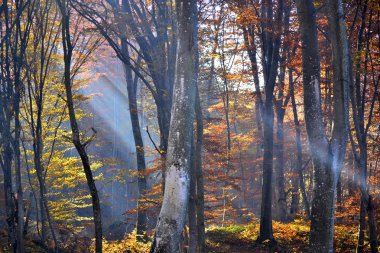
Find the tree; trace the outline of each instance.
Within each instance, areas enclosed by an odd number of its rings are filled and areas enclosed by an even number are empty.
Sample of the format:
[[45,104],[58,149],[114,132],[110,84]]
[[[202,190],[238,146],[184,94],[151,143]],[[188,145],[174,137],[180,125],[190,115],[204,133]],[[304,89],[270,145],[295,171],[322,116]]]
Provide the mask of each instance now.
[[66,101],[69,113],[70,123],[72,134],[72,141],[81,159],[84,171],[86,176],[88,188],[89,188],[92,199],[93,214],[95,227],[95,249],[96,253],[102,253],[102,226],[100,202],[89,159],[86,149],[86,147],[91,139],[83,142],[81,139],[80,132],[76,116],[73,100],[72,85],[73,75],[71,71],[72,58],[75,44],[72,43],[72,35],[70,31],[70,9],[67,1],[63,0],[56,0],[62,16],[62,42],[64,57],[64,82],[66,93]]
[[297,9],[300,25],[300,30],[302,46],[303,78],[305,115],[306,126],[314,168],[314,184],[311,217],[310,248],[310,252],[333,252],[334,217],[336,189],[341,170],[346,148],[348,129],[348,107],[349,103],[348,90],[352,79],[350,75],[351,71],[350,54],[346,34],[345,24],[343,18],[342,1],[328,1],[327,5],[330,33],[330,39],[332,44],[334,75],[334,107],[332,136],[330,140],[326,136],[322,118],[320,84],[320,65],[316,18],[316,12],[312,1],[297,1]]
[[[20,103],[24,86],[22,79],[22,71],[24,68],[26,48],[27,48],[33,16],[35,15],[35,2],[19,0],[21,1],[4,1],[0,13],[1,42],[0,47],[1,52],[0,59],[1,64],[0,75],[0,87],[1,91],[0,102],[0,119],[2,122],[0,125],[0,135],[2,140],[1,149],[0,164],[4,173],[4,187],[7,218],[9,242],[13,250],[24,253],[24,212],[23,193],[21,173],[21,161],[20,142],[21,134]],[[14,160],[14,167],[16,194],[13,191],[13,178],[12,160]]]
[[[27,114],[27,118],[26,122],[30,130],[32,140],[34,168],[36,172],[38,183],[38,191],[39,193],[38,202],[41,221],[41,243],[46,248],[47,232],[47,224],[50,223],[50,217],[46,195],[47,191],[45,182],[47,170],[43,161],[44,142],[43,139],[43,120],[46,95],[46,87],[49,81],[49,77],[53,79],[52,70],[54,63],[52,59],[54,55],[53,53],[56,49],[59,32],[55,27],[50,24],[50,21],[54,23],[58,21],[57,11],[53,5],[54,1],[48,1],[45,3],[38,3],[40,8],[36,11],[40,19],[35,19],[31,28],[32,34],[30,41],[33,41],[33,48],[28,50],[28,56],[25,60],[25,65],[28,66],[28,71],[25,71],[26,89],[25,95],[29,104],[26,105]],[[52,229],[55,246],[57,246],[56,237]]]
[[[84,17],[95,25],[124,65],[128,92],[129,108],[135,145],[138,176],[138,183],[140,198],[146,190],[146,179],[144,173],[146,168],[144,144],[142,139],[137,108],[137,100],[136,96],[138,80],[145,84],[152,95],[156,106],[158,123],[160,135],[160,144],[158,148],[162,165],[165,161],[171,113],[172,97],[173,91],[175,55],[176,51],[175,42],[176,38],[175,25],[173,21],[173,6],[161,0],[151,2],[153,3],[132,1],[119,1],[106,0],[108,5],[102,13],[98,5],[84,4],[79,1],[74,1],[73,7]],[[146,217],[140,201],[138,203],[137,234],[143,234],[146,226]],[[165,183],[165,171],[162,167],[162,191]],[[151,12],[150,7],[159,10]],[[112,11],[108,12],[108,6]]]
[[[364,252],[364,236],[366,225],[366,213],[368,214],[369,228],[369,235],[371,252],[378,252],[378,247],[377,230],[375,222],[373,196],[369,193],[367,178],[368,171],[367,167],[368,161],[368,132],[373,122],[373,114],[374,106],[379,86],[379,76],[376,83],[374,79],[372,84],[374,89],[371,94],[367,87],[368,80],[365,75],[367,74],[367,67],[370,49],[369,41],[371,39],[368,31],[364,36],[364,30],[366,29],[368,2],[367,0],[363,5],[357,7],[362,7],[361,20],[359,31],[357,38],[356,54],[355,75],[354,81],[350,89],[350,93],[352,109],[352,118],[355,131],[350,131],[349,133],[355,164],[359,171],[359,187],[361,195],[358,242],[356,252]],[[364,75],[362,83],[361,81],[361,66],[363,47],[366,47],[364,58]],[[370,32],[372,20],[372,13],[369,18],[367,29]],[[367,116],[367,124],[364,123]],[[369,97],[368,102],[366,97]]]
[[302,196],[303,203],[307,219],[310,219],[310,206],[307,194],[306,193],[306,189],[304,180],[303,169],[303,157],[302,153],[301,132],[300,122],[299,120],[296,101],[295,96],[295,86],[293,78],[293,70],[291,67],[288,74],[289,78],[289,83],[290,87],[289,92],[291,98],[292,104],[292,109],[293,115],[296,134],[296,146],[297,152],[296,172],[299,179],[293,179],[297,182],[296,185],[296,189],[293,190],[297,192],[293,194],[297,196],[295,197],[292,196],[292,201],[291,214],[295,214],[297,209],[295,206],[298,205],[298,201],[293,199],[298,197],[298,184],[300,189]]
[[[280,56],[279,65],[280,69],[278,77],[279,81],[278,86],[277,96],[274,97],[274,103],[276,114],[276,140],[275,151],[276,161],[275,165],[276,178],[275,176],[276,188],[275,195],[276,197],[275,202],[277,205],[278,219],[284,223],[287,219],[287,194],[285,188],[285,168],[284,148],[285,144],[284,127],[284,119],[287,105],[290,100],[290,93],[285,94],[285,88],[286,60],[289,49],[289,41],[284,38],[282,48],[282,55]],[[284,11],[284,36],[289,37],[289,26],[290,12],[291,8],[290,3],[285,4]]]
[[[167,152],[168,138],[171,119],[171,112],[173,88],[175,70],[176,42],[177,36],[173,13],[174,6],[169,2],[158,0],[152,2],[122,1],[122,6],[119,5],[117,1],[113,0],[96,1],[86,4],[76,0],[73,5],[76,10],[87,19],[96,26],[123,63],[128,65],[133,71],[148,88],[152,95],[157,107],[157,117],[160,133],[160,140],[159,151],[164,161]],[[146,68],[142,64],[136,65],[128,63],[133,62],[132,58],[126,59],[116,38],[121,40],[128,44],[130,48],[138,55],[139,55],[145,64]],[[152,80],[153,86],[147,81]],[[165,177],[165,172],[163,169],[163,177]],[[107,7],[111,7],[111,13]],[[131,33],[128,37],[126,32]],[[134,41],[133,45],[129,40]]]
[[263,170],[262,202],[261,206],[260,227],[260,233],[257,242],[261,243],[267,240],[271,240],[271,243],[275,243],[272,227],[272,186],[273,164],[273,126],[274,122],[273,105],[273,93],[277,75],[279,60],[279,55],[281,40],[280,34],[282,30],[283,12],[284,5],[282,0],[278,0],[278,7],[275,20],[276,24],[276,30],[279,34],[273,34],[266,28],[274,26],[273,13],[273,4],[271,0],[265,0],[262,5],[262,18],[266,20],[262,28],[263,30],[262,42],[264,79],[265,99],[264,105],[263,122],[264,133],[263,138],[264,147]]
[[172,120],[170,126],[168,147],[168,153],[166,165],[166,179],[163,204],[160,213],[151,250],[153,253],[164,252],[178,252],[181,233],[185,222],[187,207],[189,199],[190,169],[190,164],[192,145],[194,112],[196,92],[196,57],[195,48],[197,28],[194,25],[197,18],[197,10],[196,1],[176,0],[176,12],[178,32],[178,45],[175,79],[175,83],[173,92],[174,96],[172,111]]

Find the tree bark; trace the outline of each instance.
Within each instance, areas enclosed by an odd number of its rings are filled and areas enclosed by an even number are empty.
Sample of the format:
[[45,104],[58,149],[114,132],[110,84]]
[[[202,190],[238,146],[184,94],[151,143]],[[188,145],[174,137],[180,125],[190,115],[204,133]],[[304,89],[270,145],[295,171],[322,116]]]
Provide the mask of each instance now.
[[195,1],[176,0],[178,35],[176,71],[173,95],[172,117],[170,125],[167,160],[166,163],[166,178],[164,196],[163,202],[158,221],[154,238],[151,249],[153,253],[166,252],[164,253],[178,252],[179,248],[181,233],[185,222],[189,196],[190,176],[189,172],[190,168],[192,132],[193,130],[194,110],[196,89],[196,54],[195,50],[196,36],[197,31],[193,25],[197,18],[197,7]]

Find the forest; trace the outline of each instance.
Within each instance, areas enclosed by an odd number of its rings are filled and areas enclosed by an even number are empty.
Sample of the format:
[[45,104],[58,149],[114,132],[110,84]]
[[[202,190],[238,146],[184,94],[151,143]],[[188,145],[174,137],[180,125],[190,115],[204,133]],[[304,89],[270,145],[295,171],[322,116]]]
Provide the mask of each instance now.
[[300,252],[321,253],[344,252],[379,253],[380,198],[380,1],[374,0],[0,0],[0,253],[50,252],[55,253],[146,253],[193,253]]

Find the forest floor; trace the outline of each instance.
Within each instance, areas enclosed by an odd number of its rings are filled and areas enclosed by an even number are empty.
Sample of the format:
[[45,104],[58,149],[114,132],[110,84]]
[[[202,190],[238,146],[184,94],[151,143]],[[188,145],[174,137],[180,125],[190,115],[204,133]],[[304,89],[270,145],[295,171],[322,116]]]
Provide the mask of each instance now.
[[[274,248],[267,245],[258,245],[254,244],[259,232],[259,223],[253,223],[246,225],[212,226],[207,229],[207,238],[206,242],[209,253],[224,253],[281,252],[287,253],[302,252],[307,252],[309,230],[309,223],[299,220],[289,223],[285,223],[273,222],[273,229],[275,238],[278,246]],[[348,252],[355,252],[356,239],[357,233],[357,226],[339,224],[335,226],[335,243],[334,241],[335,252],[345,253]],[[120,241],[105,242],[103,248],[105,253],[120,253],[124,252],[141,253],[149,252],[149,244],[137,243],[135,235],[128,235],[126,238]],[[6,245],[7,240],[5,234],[0,234],[0,253],[10,252]],[[27,242],[26,249],[27,252],[45,252],[32,242]],[[78,249],[70,252],[90,252],[87,247],[85,251]],[[367,252],[369,252],[369,246],[367,245]]]
[[[273,222],[273,226],[274,236],[277,243],[277,247],[270,247],[269,242],[265,245],[258,245],[255,243],[259,233],[259,224],[255,223],[246,225],[233,225],[226,227],[210,227],[207,231],[207,243],[209,252],[227,253],[270,252],[284,252],[288,253],[299,252],[307,252],[308,246],[308,238],[310,230],[309,223],[299,220],[289,223]],[[335,252],[355,252],[357,228],[355,226],[343,225],[335,225],[335,240],[334,244],[335,248]]]
[[[256,245],[255,242],[259,233],[259,223],[257,222],[245,225],[215,226],[208,227],[206,234],[207,238],[206,242],[209,253],[258,253],[265,252],[298,253],[307,252],[308,246],[308,238],[310,230],[310,223],[300,220],[296,220],[290,223],[282,223],[274,221],[273,226],[274,236],[277,242],[277,247],[273,248],[268,245]],[[357,224],[335,224],[335,233],[334,252],[341,253],[355,252],[356,241],[357,237]],[[145,244],[134,243],[134,237],[131,235],[119,242],[110,242],[105,244],[105,252],[109,253],[130,252],[142,253],[149,252],[149,245]],[[365,252],[370,252],[367,244]]]

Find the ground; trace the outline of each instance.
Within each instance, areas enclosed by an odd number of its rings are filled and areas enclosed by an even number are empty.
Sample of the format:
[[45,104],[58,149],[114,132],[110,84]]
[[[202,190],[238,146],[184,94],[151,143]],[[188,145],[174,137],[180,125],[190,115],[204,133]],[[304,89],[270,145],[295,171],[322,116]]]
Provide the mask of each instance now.
[[[273,226],[274,236],[277,242],[277,247],[270,247],[270,243],[268,240],[267,245],[257,245],[255,242],[258,236],[259,230],[259,223],[254,223],[242,226],[234,225],[227,227],[210,227],[207,232],[208,237],[207,242],[210,252],[227,253],[264,252],[307,252],[308,239],[309,231],[310,231],[308,223],[300,220],[297,220],[291,223],[285,223],[273,222]],[[335,246],[335,252],[355,252],[356,232],[356,228],[350,228],[349,226],[337,225],[335,228],[336,235]]]
[[[259,230],[259,225],[257,222],[246,225],[212,226],[207,229],[207,245],[209,253],[220,253],[277,252],[291,253],[296,252],[307,252],[309,229],[309,223],[301,220],[295,220],[294,222],[286,223],[273,222],[273,229],[275,238],[278,246],[274,248],[267,245],[255,245]],[[335,227],[335,252],[345,253],[351,252],[355,252],[355,248],[357,233],[357,226],[346,224],[337,224]],[[123,252],[142,253],[149,252],[149,244],[137,243],[135,235],[129,235],[122,241],[105,242],[103,252],[108,253],[119,253]],[[10,252],[6,246],[6,237],[3,232],[0,236],[0,253]],[[40,247],[29,241],[27,244],[27,252],[44,252]],[[369,252],[369,246],[366,244],[366,252]],[[81,250],[75,252],[84,252]]]

